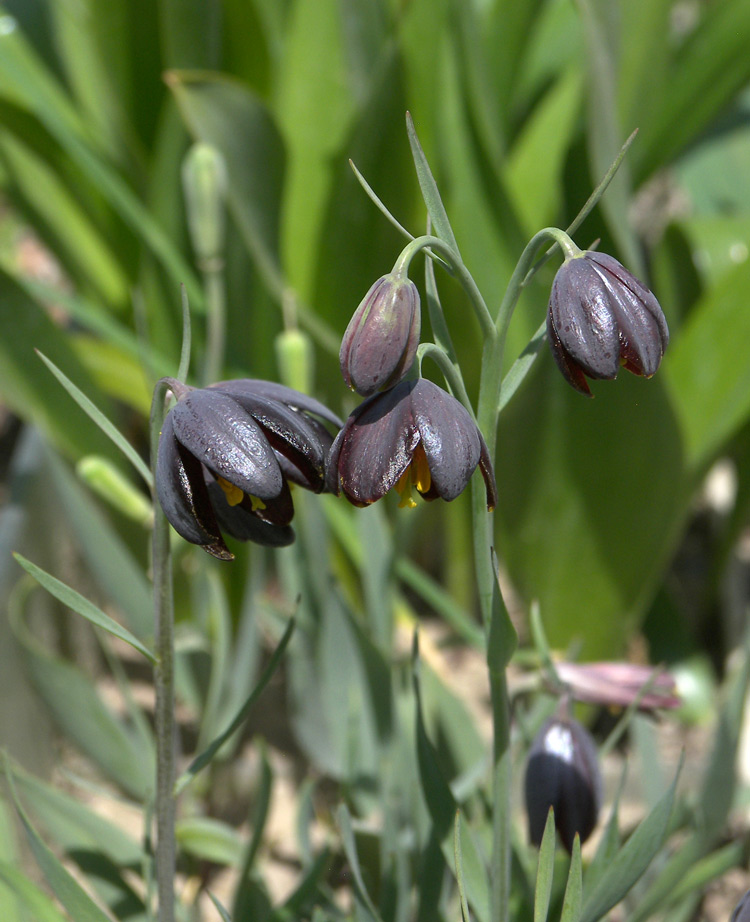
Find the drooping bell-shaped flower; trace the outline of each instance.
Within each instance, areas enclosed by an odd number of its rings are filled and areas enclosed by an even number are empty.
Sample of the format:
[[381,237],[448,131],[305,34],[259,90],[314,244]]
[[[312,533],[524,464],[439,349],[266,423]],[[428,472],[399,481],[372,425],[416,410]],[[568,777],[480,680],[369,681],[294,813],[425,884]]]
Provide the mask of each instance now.
[[669,341],[668,327],[662,310],[653,293],[615,259],[609,255],[593,251],[586,251],[567,258],[556,274],[552,287],[547,316],[547,331],[554,358],[567,381],[582,394],[592,395],[585,377],[596,379],[615,379],[621,365],[634,374],[650,377],[656,372]]
[[295,536],[289,525],[294,512],[289,483],[295,483],[318,493],[325,488],[325,459],[333,440],[320,418],[340,427],[340,420],[320,402],[279,384],[253,379],[227,381],[196,390],[171,379],[166,380],[179,400],[166,416],[160,437],[155,474],[156,492],[168,521],[182,537],[220,559],[233,559],[222,537],[222,530],[236,538],[273,546],[289,545]]
[[488,507],[493,508],[497,499],[494,475],[486,445],[479,430],[468,412],[459,401],[428,379],[403,381],[384,393],[375,395],[364,402],[352,413],[335,439],[327,464],[327,482],[330,492],[342,493],[354,505],[365,506],[381,498],[392,489],[401,493],[401,506],[416,505],[412,497],[413,490],[429,501],[439,497],[448,501],[455,499],[467,486],[475,469],[479,466],[485,481]]
[[571,853],[576,832],[583,844],[596,826],[602,795],[602,784],[595,743],[586,729],[573,718],[553,717],[545,723],[533,741],[529,754],[525,777],[525,798],[530,838],[533,844],[540,846],[550,806],[553,808],[556,828],[566,849]]
[[395,385],[409,370],[414,360],[420,337],[420,300],[417,288],[405,274],[396,272],[385,275],[373,284],[352,317],[343,336],[340,351],[340,364],[343,377],[349,387],[366,397]]

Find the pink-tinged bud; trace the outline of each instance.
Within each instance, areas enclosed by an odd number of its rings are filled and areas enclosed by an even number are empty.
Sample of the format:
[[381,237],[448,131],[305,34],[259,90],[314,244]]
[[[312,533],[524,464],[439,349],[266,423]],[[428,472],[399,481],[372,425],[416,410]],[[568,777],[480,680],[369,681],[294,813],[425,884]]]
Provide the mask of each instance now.
[[547,721],[534,739],[529,755],[525,778],[525,798],[528,817],[530,838],[533,844],[540,846],[549,809],[553,808],[556,828],[566,849],[571,853],[576,833],[584,843],[596,825],[602,797],[602,784],[595,743],[586,729],[576,719],[555,717]]
[[414,360],[420,336],[420,302],[418,290],[412,281],[405,276],[391,273],[382,277],[374,283],[352,317],[343,337],[340,352],[340,364],[343,377],[349,387],[366,397],[391,387],[400,381],[409,370]]

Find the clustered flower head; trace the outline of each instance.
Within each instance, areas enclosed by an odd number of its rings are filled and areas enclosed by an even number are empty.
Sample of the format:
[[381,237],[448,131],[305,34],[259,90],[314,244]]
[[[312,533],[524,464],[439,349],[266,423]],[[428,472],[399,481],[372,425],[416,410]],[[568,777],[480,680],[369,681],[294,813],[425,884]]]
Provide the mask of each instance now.
[[340,353],[341,370],[347,384],[367,399],[353,411],[334,441],[328,460],[326,481],[329,491],[343,495],[356,506],[367,506],[394,489],[401,495],[401,507],[415,507],[414,492],[429,501],[437,498],[452,501],[465,489],[478,466],[486,484],[488,508],[493,508],[497,499],[494,475],[487,446],[471,415],[457,399],[427,379],[418,378],[406,379],[413,365],[420,337],[419,295],[416,287],[401,270],[383,276],[373,285],[354,314],[343,337]]
[[252,379],[229,380],[197,390],[172,379],[165,379],[178,401],[166,415],[159,442],[155,476],[157,496],[169,522],[182,537],[220,559],[233,559],[223,539],[222,530],[235,538],[272,546],[283,546],[295,540],[290,524],[294,511],[289,484],[297,484],[316,493],[325,488],[325,460],[333,439],[321,419],[340,427],[341,420],[321,403],[281,384]]
[[634,374],[649,377],[656,373],[669,340],[669,332],[663,312],[653,293],[611,256],[593,251],[586,251],[567,258],[556,274],[552,287],[547,316],[547,332],[553,355],[566,380],[581,393],[591,396],[586,377],[594,379],[615,379],[621,365]]
[[542,727],[533,741],[529,754],[525,777],[525,800],[531,842],[538,847],[541,843],[550,807],[554,810],[555,826],[565,848],[571,853],[576,833],[583,845],[596,825],[602,798],[602,782],[594,740],[582,724],[570,717],[557,716],[548,720]]

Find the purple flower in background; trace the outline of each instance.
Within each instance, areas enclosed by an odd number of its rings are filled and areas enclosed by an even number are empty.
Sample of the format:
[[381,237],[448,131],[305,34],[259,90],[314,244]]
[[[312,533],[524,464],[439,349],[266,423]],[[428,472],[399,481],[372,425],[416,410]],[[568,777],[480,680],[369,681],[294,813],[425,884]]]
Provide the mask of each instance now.
[[320,402],[279,384],[253,379],[228,380],[202,389],[193,389],[173,379],[166,379],[179,401],[167,414],[160,437],[155,474],[156,494],[169,522],[184,539],[200,546],[218,559],[233,559],[222,537],[222,530],[235,538],[273,546],[290,544],[295,534],[289,526],[294,512],[289,483],[298,484],[317,493],[323,491],[325,459],[333,439],[318,417],[340,427],[340,420]]
[[525,777],[525,799],[531,843],[540,846],[550,806],[554,811],[555,826],[566,849],[572,852],[575,835],[579,835],[581,843],[585,842],[595,827],[602,799],[602,783],[595,743],[586,729],[573,718],[553,717],[545,723],[533,741],[529,754]]
[[661,308],[652,292],[611,256],[593,251],[586,251],[576,256],[567,258],[556,274],[552,287],[547,316],[547,332],[554,358],[567,381],[579,392],[591,396],[586,377],[597,379],[615,379],[621,365],[634,374],[650,377],[656,372],[669,341],[668,327]]
[[579,701],[609,707],[627,707],[637,699],[642,690],[648,686],[648,690],[640,697],[638,708],[643,711],[678,708],[682,701],[677,697],[675,679],[666,670],[623,662],[598,662],[582,663],[560,662],[555,664],[555,670],[559,678],[567,687],[572,697]]

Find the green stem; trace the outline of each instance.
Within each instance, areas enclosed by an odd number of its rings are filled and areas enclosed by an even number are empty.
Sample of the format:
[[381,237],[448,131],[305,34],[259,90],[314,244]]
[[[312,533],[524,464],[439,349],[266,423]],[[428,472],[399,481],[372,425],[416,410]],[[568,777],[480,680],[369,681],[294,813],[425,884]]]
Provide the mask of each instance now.
[[393,274],[406,274],[411,261],[417,253],[424,249],[428,249],[444,257],[469,297],[471,303],[481,328],[484,339],[496,337],[495,324],[484,300],[473,278],[453,248],[440,238],[428,235],[424,235],[414,239],[403,250],[393,268]]
[[218,259],[212,265],[204,270],[203,278],[207,310],[207,335],[203,377],[205,385],[214,383],[221,378],[224,363],[226,332],[226,295],[223,265]]
[[[491,918],[506,921],[509,910],[511,873],[511,800],[510,703],[504,666],[508,656],[507,650],[498,649],[499,645],[511,643],[514,632],[498,586],[493,559],[494,539],[493,513],[487,510],[484,491],[475,477],[472,493],[474,556],[479,599],[486,636],[493,724],[492,801]],[[565,233],[556,228],[545,228],[535,235],[525,249],[512,275],[494,325],[493,336],[485,338],[482,356],[477,414],[478,425],[485,439],[493,466],[495,462],[504,348],[509,322],[538,250],[546,240],[551,239],[560,246],[567,257],[575,257],[580,251]]]
[[550,239],[561,248],[566,258],[570,258],[579,255],[581,251],[566,233],[558,228],[548,227],[542,229],[533,236],[524,250],[515,268],[510,280],[498,313],[497,322],[497,330],[503,339],[509,324],[514,309],[523,289],[528,282],[533,263],[537,252],[546,241]]
[[434,343],[423,343],[417,348],[417,359],[421,370],[421,363],[426,358],[430,358],[437,364],[446,380],[454,396],[460,401],[473,417],[474,412],[459,366],[451,360],[442,348]]
[[[156,762],[156,787],[155,806],[157,831],[156,864],[159,922],[174,922],[174,884],[176,861],[175,826],[176,808],[174,793],[176,729],[174,711],[174,665],[173,602],[169,526],[154,491],[154,524],[152,540],[152,553],[156,662],[154,669],[155,699]],[[151,411],[150,434],[152,467],[154,471],[159,438],[165,415],[168,382],[162,379],[155,387]]]

